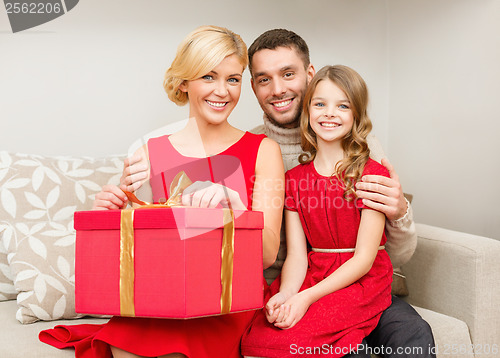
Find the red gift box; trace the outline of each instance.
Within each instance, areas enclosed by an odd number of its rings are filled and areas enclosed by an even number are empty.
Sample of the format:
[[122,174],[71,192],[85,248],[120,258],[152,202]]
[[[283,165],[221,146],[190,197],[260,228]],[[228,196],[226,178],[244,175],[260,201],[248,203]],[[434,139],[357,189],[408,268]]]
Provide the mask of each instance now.
[[[130,257],[132,264],[125,274],[122,260],[124,249],[122,210],[76,212],[74,219],[76,235],[75,286],[75,308],[77,313],[112,315],[129,315],[141,317],[188,318],[222,314],[223,298],[227,301],[227,290],[224,294],[221,278],[230,271],[222,259],[224,222],[222,209],[212,209],[176,207],[172,208],[142,208],[133,211],[133,249]],[[234,211],[234,256],[231,261],[232,272],[229,289],[230,313],[263,308],[263,282],[262,239],[263,217],[261,212]],[[132,298],[127,298],[122,285],[132,270],[131,290]],[[123,313],[124,300],[131,304],[134,314]]]

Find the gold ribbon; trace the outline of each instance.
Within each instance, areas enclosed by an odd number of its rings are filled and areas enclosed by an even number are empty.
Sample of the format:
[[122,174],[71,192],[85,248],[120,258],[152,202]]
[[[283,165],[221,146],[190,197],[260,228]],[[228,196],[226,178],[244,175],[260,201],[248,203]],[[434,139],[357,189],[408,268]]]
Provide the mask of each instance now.
[[[120,316],[135,316],[134,291],[135,270],[134,265],[134,230],[133,226],[134,216],[134,209],[121,210],[120,231],[120,277],[119,281],[120,299]],[[221,249],[221,314],[229,313],[231,309],[232,299],[232,287],[234,252],[234,214],[232,209],[223,208],[223,235]],[[182,205],[181,195],[185,188],[192,184],[191,180],[187,176],[183,170],[174,177],[170,187],[170,196],[167,202],[158,204],[150,203],[139,200],[132,192],[124,191],[130,201],[139,205],[139,208],[168,208]]]
[[232,210],[224,208],[223,211],[223,220],[224,224],[222,245],[221,250],[221,314],[225,314],[231,312],[232,294],[233,262],[234,254],[234,214]]
[[133,226],[134,210],[121,210],[120,233],[120,279],[119,283],[120,289],[120,312],[121,316],[135,316],[134,293],[134,281],[135,277],[134,260],[134,230]]

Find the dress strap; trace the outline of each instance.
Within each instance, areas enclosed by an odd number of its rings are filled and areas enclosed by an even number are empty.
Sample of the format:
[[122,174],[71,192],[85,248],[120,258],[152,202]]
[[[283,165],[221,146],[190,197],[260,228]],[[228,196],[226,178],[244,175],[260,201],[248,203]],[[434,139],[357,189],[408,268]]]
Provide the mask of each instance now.
[[[333,249],[328,249],[316,248],[312,248],[313,253],[314,252],[325,253],[344,253],[355,252],[355,248],[351,248]],[[379,246],[378,250],[383,250],[385,249],[385,245],[380,245],[382,246]]]

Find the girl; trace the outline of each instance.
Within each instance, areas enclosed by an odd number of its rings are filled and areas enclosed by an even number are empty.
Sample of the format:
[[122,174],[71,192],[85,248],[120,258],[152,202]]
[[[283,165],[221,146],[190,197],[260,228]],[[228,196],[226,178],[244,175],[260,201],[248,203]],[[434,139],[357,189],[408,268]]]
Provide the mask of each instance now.
[[313,78],[306,92],[301,122],[303,154],[300,158],[301,165],[289,170],[286,175],[285,217],[287,246],[287,255],[281,275],[270,287],[269,299],[263,313],[257,316],[243,338],[242,347],[243,354],[248,356],[271,357],[297,356],[340,357],[356,352],[362,357],[361,341],[376,327],[381,314],[391,303],[390,287],[392,276],[392,267],[389,257],[382,247],[385,242],[383,214],[365,207],[354,195],[354,185],[364,174],[390,175],[383,166],[370,159],[366,138],[372,126],[367,114],[368,93],[365,82],[354,70],[344,66],[328,66],[321,69]]
[[[223,27],[203,26],[190,33],[178,48],[176,57],[166,74],[164,85],[170,99],[180,105],[188,103],[190,119],[185,129],[171,135],[151,139],[142,150],[144,161],[150,165],[149,177],[154,201],[158,201],[169,194],[164,192],[163,180],[169,183],[175,174],[182,170],[195,182],[185,190],[182,196],[182,204],[200,207],[215,207],[220,205],[238,210],[255,210],[264,212],[263,246],[264,250],[264,267],[269,267],[274,261],[278,252],[283,200],[284,172],[279,145],[261,135],[254,135],[232,127],[228,122],[228,117],[240,98],[242,73],[248,63],[246,47],[240,36]],[[94,357],[158,357],[240,357],[240,339],[256,311],[212,317],[183,320],[114,317],[104,326],[96,328],[90,349]],[[94,209],[124,208],[127,204],[127,196],[116,186],[105,186],[95,199]],[[235,159],[241,176],[233,175],[225,167],[225,160],[234,164]],[[75,345],[77,358],[82,350],[81,342]],[[51,342],[46,334],[41,336],[44,341]]]

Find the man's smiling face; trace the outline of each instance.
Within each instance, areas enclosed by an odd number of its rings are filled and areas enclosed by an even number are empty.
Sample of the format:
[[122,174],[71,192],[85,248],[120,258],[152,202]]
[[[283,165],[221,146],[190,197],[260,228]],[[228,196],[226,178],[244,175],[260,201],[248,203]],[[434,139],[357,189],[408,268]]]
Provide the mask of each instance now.
[[303,61],[295,49],[287,47],[279,47],[273,50],[265,49],[256,52],[252,59],[252,88],[263,111],[271,121],[279,126],[291,128],[297,127],[299,123],[303,100],[307,85],[314,75],[314,68],[310,64],[306,69]]

